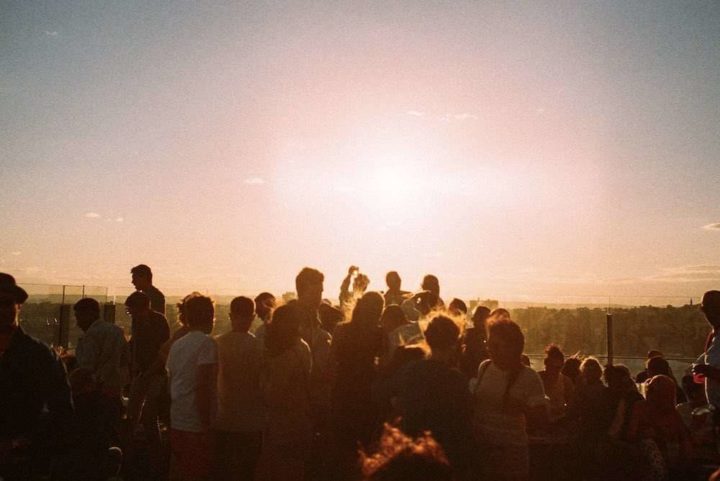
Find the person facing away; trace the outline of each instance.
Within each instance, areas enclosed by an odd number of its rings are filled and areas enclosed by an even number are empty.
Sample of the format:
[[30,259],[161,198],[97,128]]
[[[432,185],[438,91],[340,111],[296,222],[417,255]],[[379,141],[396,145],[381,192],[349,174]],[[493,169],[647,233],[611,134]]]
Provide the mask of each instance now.
[[144,264],[139,264],[131,269],[131,281],[137,291],[144,293],[149,297],[152,310],[159,312],[164,315],[166,314],[165,297],[163,293],[153,285],[153,274],[151,268]]
[[[644,382],[648,380],[650,376],[648,375],[647,364],[644,369],[638,373],[635,377],[635,382],[639,384]],[[646,357],[646,362],[655,357],[663,357],[663,353],[657,350],[649,350]]]
[[603,377],[608,387],[608,392],[611,405],[611,409],[614,408],[614,412],[613,419],[608,431],[609,436],[613,439],[622,440],[627,440],[627,429],[634,404],[644,398],[638,391],[636,384],[631,377],[630,372],[626,366],[621,365],[610,365],[606,366],[603,372]]
[[542,379],[545,392],[548,398],[549,404],[549,418],[550,422],[555,422],[559,421],[565,417],[567,406],[572,404],[574,397],[574,386],[571,380],[561,372],[565,359],[564,353],[558,346],[551,344],[546,347],[544,363],[545,369],[538,373]]
[[530,422],[540,426],[547,422],[547,405],[542,381],[536,372],[523,364],[521,358],[524,345],[524,336],[519,326],[511,320],[501,316],[488,321],[488,346],[490,359],[482,362],[478,368],[477,381],[474,390],[474,427],[479,445],[481,469],[486,479],[505,480],[527,480],[529,476],[529,457],[527,427]]
[[384,299],[378,292],[370,291],[359,299],[352,312],[351,320],[337,325],[331,348],[331,359],[334,376],[332,392],[332,401],[333,421],[336,439],[354,454],[358,443],[368,443],[375,428],[378,416],[373,404],[369,401],[372,395],[372,386],[377,377],[376,358],[380,355],[382,346],[382,335],[379,325],[379,320],[383,309]]
[[73,406],[65,369],[55,352],[41,342],[27,335],[17,323],[21,307],[28,298],[27,292],[16,284],[14,277],[5,273],[0,273],[0,476],[7,481],[32,479],[34,475],[42,474],[46,466],[44,462],[52,454],[56,454],[62,447],[63,436],[73,415]]
[[457,298],[453,298],[448,306],[448,313],[453,316],[465,321],[468,311],[466,303],[461,299]]
[[435,301],[437,305],[430,306],[431,309],[440,308],[444,308],[444,303],[440,295],[440,287],[439,280],[436,276],[431,274],[426,274],[423,278],[421,285],[421,290],[426,291],[430,291],[434,296]]
[[186,320],[189,332],[171,346],[167,362],[171,399],[171,419],[170,442],[172,454],[172,464],[171,469],[181,480],[211,480],[213,455],[210,428],[212,423],[217,397],[216,389],[217,385],[218,353],[216,342],[210,335],[214,326],[215,316],[213,300],[203,295],[190,298],[185,305]]
[[162,396],[166,389],[167,379],[165,368],[165,358],[160,349],[170,336],[168,323],[164,315],[150,308],[150,298],[145,294],[138,291],[130,295],[125,302],[126,311],[132,320],[131,327],[132,335],[130,341],[131,379],[127,413],[133,433],[137,437],[145,437],[151,469],[155,471],[151,476],[157,475],[161,467],[160,436],[158,422],[161,409]]
[[265,332],[273,310],[276,306],[276,299],[274,295],[268,292],[262,292],[254,298],[254,301],[256,314],[249,331],[262,343],[264,339]]
[[400,428],[410,436],[418,436],[425,432],[431,432],[433,436],[443,448],[456,473],[467,473],[472,463],[472,459],[475,454],[472,442],[472,396],[468,388],[467,379],[457,368],[460,333],[460,329],[452,319],[439,314],[431,320],[426,331],[426,341],[430,348],[430,354],[428,359],[413,362],[407,365],[397,374],[399,378],[398,382],[397,403],[401,418]]
[[634,404],[628,430],[628,440],[640,442],[640,447],[648,462],[649,471],[646,479],[659,480],[664,480],[668,478],[670,472],[679,468],[690,458],[692,449],[689,435],[676,408],[676,384],[669,376],[659,375],[651,378],[648,382],[646,399]]
[[274,311],[265,336],[265,362],[261,380],[261,387],[267,411],[266,423],[262,449],[267,481],[288,481],[303,480],[313,435],[313,423],[311,407],[311,390],[310,375],[312,367],[312,358],[310,349],[300,334],[300,323],[303,313],[303,308],[298,301],[291,301],[287,304],[279,307]]
[[676,400],[679,404],[687,401],[684,391],[677,384],[677,382],[670,366],[667,360],[661,357],[653,357],[647,361],[647,372],[649,376],[648,380],[653,377],[659,375],[665,375],[672,379],[676,386]]
[[214,433],[216,452],[216,480],[251,480],[254,476],[262,445],[262,433],[265,423],[265,412],[260,385],[260,381],[263,359],[263,345],[248,330],[255,316],[255,304],[252,299],[245,297],[236,297],[231,301],[230,308],[231,331],[216,337],[218,353],[218,410],[214,425]]
[[122,389],[128,381],[129,351],[122,328],[100,318],[100,304],[93,298],[84,298],[75,303],[74,312],[78,327],[83,331],[83,336],[79,339],[76,349],[76,358],[79,368],[84,368],[92,373],[101,390],[108,396],[119,401]]
[[386,424],[376,452],[367,454],[361,450],[360,461],[365,481],[453,481],[457,479],[443,449],[429,433],[422,433],[419,437],[414,439],[406,435],[399,430]]
[[391,271],[386,274],[386,282],[388,289],[384,294],[385,306],[396,305],[401,305],[406,299],[410,297],[410,292],[401,289],[401,285],[402,281],[400,275],[395,271]]

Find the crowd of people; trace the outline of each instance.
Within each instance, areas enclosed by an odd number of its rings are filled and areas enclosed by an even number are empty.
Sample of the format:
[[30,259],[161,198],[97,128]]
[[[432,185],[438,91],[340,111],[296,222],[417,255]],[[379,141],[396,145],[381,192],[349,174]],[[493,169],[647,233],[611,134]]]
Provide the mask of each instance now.
[[231,300],[229,332],[214,332],[215,304],[209,297],[194,291],[178,303],[178,325],[171,327],[165,316],[165,297],[153,284],[152,270],[144,264],[130,270],[135,291],[123,303],[132,322],[130,332],[102,319],[100,303],[88,297],[74,304],[75,319],[83,334],[72,357],[60,359],[54,350],[24,333],[17,320],[28,295],[10,274],[0,274],[0,479],[6,481],[42,479],[77,480],[141,479],[294,481],[331,480],[638,480],[657,481],[707,479],[719,460],[717,448],[720,400],[720,340],[713,335],[720,326],[720,291],[707,291],[700,306],[712,329],[699,363],[677,380],[662,352],[650,351],[645,370],[634,377],[625,365],[602,365],[595,357],[566,356],[559,345],[548,345],[540,372],[533,369],[524,353],[524,334],[506,309],[477,306],[472,313],[461,299],[442,301],[438,277],[426,274],[417,293],[404,291],[398,272],[388,272],[384,292],[369,290],[370,279],[352,265],[340,287],[339,304],[324,298],[324,274],[306,267],[295,277],[296,299],[281,303],[269,292]]

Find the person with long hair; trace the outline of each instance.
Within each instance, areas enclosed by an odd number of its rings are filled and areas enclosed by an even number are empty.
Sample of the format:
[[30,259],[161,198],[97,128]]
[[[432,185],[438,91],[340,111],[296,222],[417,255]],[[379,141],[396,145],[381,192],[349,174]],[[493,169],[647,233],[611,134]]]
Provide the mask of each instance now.
[[310,397],[310,376],[312,361],[310,350],[307,343],[301,339],[300,330],[301,309],[296,300],[275,309],[268,325],[265,340],[266,361],[262,379],[262,389],[267,411],[267,422],[264,435],[263,448],[263,457],[265,461],[265,473],[268,481],[303,481],[313,432]]
[[528,437],[526,428],[529,421],[543,424],[547,422],[547,404],[542,382],[539,375],[531,368],[523,365],[521,357],[524,347],[524,336],[519,326],[504,316],[499,316],[488,321],[488,346],[490,358],[480,364],[474,390],[475,400],[474,427],[481,457],[479,465],[485,479],[512,481],[525,481],[529,479],[529,460]]
[[358,444],[365,445],[369,444],[379,424],[378,408],[371,402],[373,385],[377,376],[376,358],[380,355],[382,344],[379,322],[384,303],[383,296],[376,292],[367,292],[359,299],[352,312],[351,321],[337,324],[331,350],[331,356],[334,378],[332,393],[332,421],[334,438],[339,457],[338,467],[352,463]]
[[634,404],[628,430],[628,439],[639,442],[647,463],[647,468],[643,476],[643,480],[654,481],[663,481],[667,479],[687,479],[670,476],[677,473],[690,458],[692,450],[690,436],[679,414],[676,410],[676,384],[669,376],[657,375],[648,380],[646,399],[639,401]]

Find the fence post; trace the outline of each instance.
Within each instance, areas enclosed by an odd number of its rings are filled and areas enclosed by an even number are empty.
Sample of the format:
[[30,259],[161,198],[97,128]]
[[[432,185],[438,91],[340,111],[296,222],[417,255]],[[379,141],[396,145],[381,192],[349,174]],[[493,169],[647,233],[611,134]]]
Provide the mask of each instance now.
[[606,321],[607,343],[607,365],[613,365],[614,351],[613,326],[613,314],[608,311],[606,315]]
[[58,320],[57,343],[55,343],[59,346],[63,346],[64,331],[65,317],[65,305],[66,287],[64,284],[62,287],[62,294],[60,307]]

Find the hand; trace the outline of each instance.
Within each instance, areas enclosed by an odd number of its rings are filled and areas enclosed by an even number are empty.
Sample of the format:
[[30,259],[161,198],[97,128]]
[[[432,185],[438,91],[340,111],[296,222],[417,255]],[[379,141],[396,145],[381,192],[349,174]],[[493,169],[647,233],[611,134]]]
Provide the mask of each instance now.
[[348,276],[352,276],[354,272],[355,272],[359,271],[359,267],[353,265],[349,267],[348,272]]

